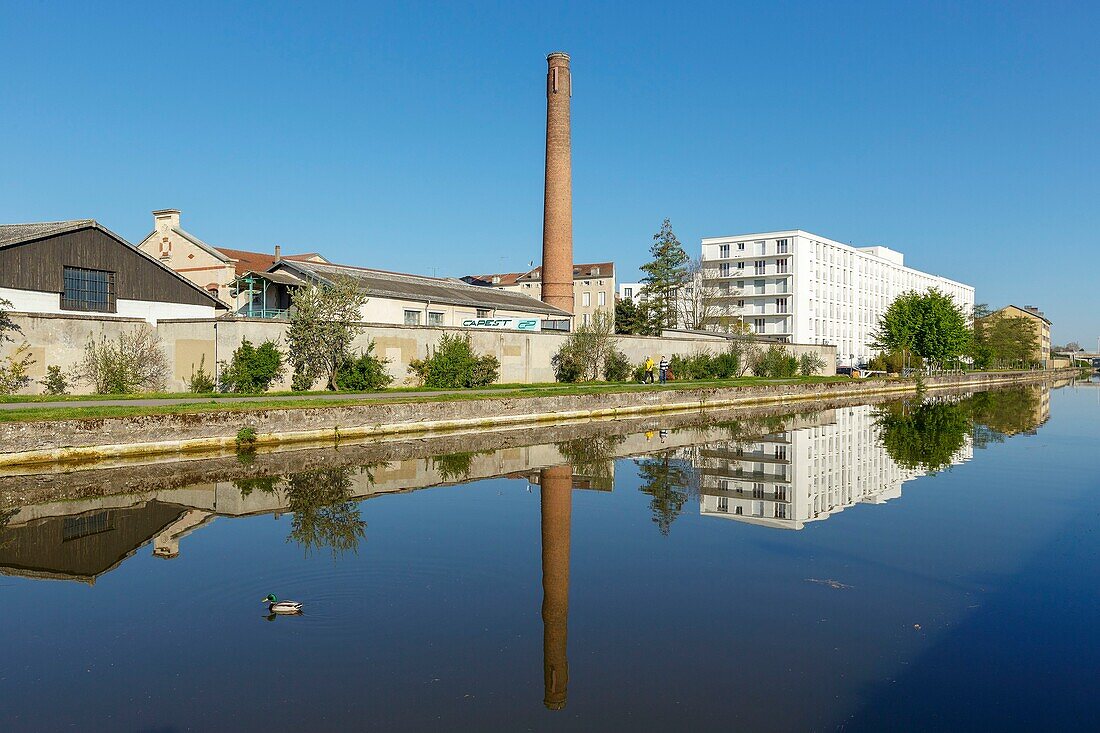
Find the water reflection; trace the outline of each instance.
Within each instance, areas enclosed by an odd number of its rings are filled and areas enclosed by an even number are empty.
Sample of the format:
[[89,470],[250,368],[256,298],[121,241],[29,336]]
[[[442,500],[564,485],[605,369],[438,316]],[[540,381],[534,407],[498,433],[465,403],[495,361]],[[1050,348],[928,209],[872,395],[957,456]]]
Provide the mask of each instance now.
[[[791,414],[732,419],[701,418],[673,427],[662,420],[628,433],[614,433],[614,424],[586,436],[541,443],[403,457],[361,465],[323,465],[312,470],[250,475],[241,478],[21,505],[0,511],[0,573],[33,578],[65,579],[91,584],[149,543],[155,556],[169,560],[179,556],[187,537],[217,518],[292,513],[287,541],[298,544],[306,555],[330,553],[334,560],[356,552],[366,536],[365,498],[492,477],[514,478],[539,487],[540,505],[544,706],[555,711],[567,707],[569,687],[568,635],[573,492],[581,488],[609,492],[616,488],[616,471],[635,472],[622,485],[636,479],[658,533],[668,536],[676,520],[697,501],[700,514],[766,527],[798,530],[858,504],[876,504],[900,497],[906,481],[972,459],[975,450],[1039,428],[1050,418],[1048,390],[1029,388],[874,405],[857,405]],[[337,452],[312,457],[317,464],[340,459]],[[262,457],[255,457],[250,469],[263,471]]]

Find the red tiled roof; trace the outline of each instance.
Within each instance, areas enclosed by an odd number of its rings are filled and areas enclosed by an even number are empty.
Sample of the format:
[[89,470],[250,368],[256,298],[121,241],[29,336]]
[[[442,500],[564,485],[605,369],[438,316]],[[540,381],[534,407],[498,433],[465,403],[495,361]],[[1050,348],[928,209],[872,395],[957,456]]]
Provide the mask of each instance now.
[[[274,253],[263,253],[217,247],[218,251],[230,258],[236,260],[234,264],[236,274],[240,275],[249,271],[258,272],[266,271],[275,264]],[[305,253],[293,255],[283,255],[281,259],[301,261],[314,261],[318,258],[323,259],[318,253]]]
[[[472,284],[486,286],[491,285],[499,286],[514,285],[520,282],[540,282],[542,267],[538,266],[529,271],[520,273],[505,273],[468,276],[462,279]],[[611,277],[614,273],[614,262],[602,262],[600,263],[579,263],[574,265],[574,279],[587,279],[599,277]],[[593,274],[598,267],[599,274]]]

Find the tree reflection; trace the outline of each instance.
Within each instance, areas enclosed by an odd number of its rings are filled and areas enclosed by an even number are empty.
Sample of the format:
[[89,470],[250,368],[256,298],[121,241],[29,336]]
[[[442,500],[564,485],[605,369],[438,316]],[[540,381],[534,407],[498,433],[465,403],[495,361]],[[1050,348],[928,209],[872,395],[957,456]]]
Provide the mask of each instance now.
[[233,484],[240,492],[242,497],[247,497],[255,490],[268,494],[274,493],[278,488],[283,479],[277,476],[261,476],[249,478],[242,478],[233,480]]
[[[325,547],[330,547],[334,559],[347,550],[357,551],[359,542],[365,535],[366,522],[361,519],[359,504],[352,500],[352,473],[355,469],[348,467],[341,467],[296,474],[287,479],[286,494],[288,509],[294,513],[289,541],[293,540],[303,547],[306,555]],[[371,481],[369,469],[361,469]]]
[[592,488],[609,491],[613,489],[614,469],[614,450],[626,440],[625,436],[615,435],[596,435],[557,443],[556,446],[562,457],[572,465],[574,474],[589,479]]
[[473,459],[487,452],[457,452],[432,457],[433,468],[438,472],[442,481],[446,483],[460,482],[468,479],[471,473]]
[[689,497],[690,473],[680,460],[673,458],[673,451],[665,451],[653,457],[638,460],[639,473],[643,481],[640,491],[652,497],[650,504],[653,522],[657,525],[662,535],[668,536],[672,522],[678,517]]

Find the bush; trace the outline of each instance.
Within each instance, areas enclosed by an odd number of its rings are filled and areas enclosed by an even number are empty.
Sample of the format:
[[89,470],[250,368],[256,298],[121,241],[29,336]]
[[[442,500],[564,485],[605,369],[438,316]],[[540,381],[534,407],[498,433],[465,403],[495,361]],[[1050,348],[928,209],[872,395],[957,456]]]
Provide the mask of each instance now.
[[631,377],[632,369],[629,361],[624,353],[612,347],[605,357],[604,364],[604,379],[609,382],[621,382],[626,381]]
[[721,379],[726,379],[738,376],[739,356],[736,350],[729,347],[725,352],[715,355],[706,350],[699,350],[687,356],[676,355],[672,356],[669,362],[670,371],[676,380]]
[[90,384],[96,394],[119,394],[163,391],[166,384],[169,365],[158,336],[151,326],[144,324],[132,331],[120,334],[116,340],[109,340],[105,335],[97,342],[93,337],[86,345],[83,359],[75,368],[74,379]]
[[29,366],[34,363],[34,359],[26,352],[31,348],[25,341],[9,355],[0,361],[0,394],[13,394],[30,384],[31,378],[28,373]]
[[49,395],[64,395],[68,393],[69,384],[64,374],[59,366],[55,365],[50,365],[44,378],[38,382],[44,387],[44,394]]
[[254,427],[247,426],[239,429],[236,438],[236,444],[239,448],[243,448],[247,449],[255,444],[257,437],[257,432]]
[[[589,323],[579,326],[565,341],[551,360],[557,381],[564,382],[593,381],[598,379],[603,375],[606,379],[608,359],[618,361],[621,354],[615,357],[617,340],[615,336],[615,326],[611,314],[604,310],[597,310]],[[614,372],[626,378],[629,374],[629,365],[625,370],[617,363],[614,367]]]
[[340,390],[369,391],[383,389],[391,383],[393,378],[387,371],[385,367],[389,360],[374,355],[375,344],[373,340],[368,343],[366,350],[341,366],[336,375],[336,382]]
[[195,393],[211,393],[215,391],[216,385],[214,377],[205,370],[205,355],[202,355],[197,372],[192,364],[192,373],[188,381],[188,391]]
[[774,378],[789,378],[797,375],[799,367],[799,360],[789,354],[785,348],[777,344],[771,344],[766,351],[756,354],[751,368],[754,374],[759,377]]
[[484,387],[497,381],[499,374],[499,361],[492,355],[478,355],[473,351],[469,335],[448,334],[444,333],[431,356],[421,360],[411,360],[408,370],[426,387],[447,389]]
[[876,371],[883,371],[896,374],[901,373],[904,367],[904,353],[900,351],[895,351],[887,353],[879,353],[870,360],[868,364],[868,369]]
[[806,353],[801,356],[799,368],[800,373],[804,376],[813,376],[826,367],[826,362],[818,354],[812,353]]
[[248,339],[244,339],[239,347],[235,350],[229,363],[223,367],[219,384],[221,392],[246,393],[256,393],[266,391],[274,380],[280,376],[284,359],[275,342],[271,340],[264,341],[257,349]]

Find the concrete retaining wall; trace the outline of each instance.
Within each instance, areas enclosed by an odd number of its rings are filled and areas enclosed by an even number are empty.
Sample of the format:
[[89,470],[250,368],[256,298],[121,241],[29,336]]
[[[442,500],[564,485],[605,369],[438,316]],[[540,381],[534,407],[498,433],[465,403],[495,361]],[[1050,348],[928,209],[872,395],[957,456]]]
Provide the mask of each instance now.
[[[0,465],[88,460],[139,455],[177,455],[230,448],[242,426],[255,429],[260,445],[340,439],[357,439],[440,430],[488,428],[598,417],[618,417],[677,410],[684,410],[914,392],[917,386],[911,381],[872,381],[817,384],[772,385],[736,388],[659,390],[639,388],[621,393],[415,402],[382,402],[334,407],[220,411],[204,413],[13,423],[0,423]],[[1042,382],[1051,378],[1051,372],[1012,372],[989,374],[944,375],[927,380],[930,388],[954,388]]]
[[[428,356],[445,332],[469,333],[475,351],[495,355],[500,362],[500,381],[504,383],[545,383],[554,381],[551,359],[567,336],[561,333],[472,330],[468,329],[368,324],[352,348],[364,351],[371,339],[375,342],[375,353],[390,360],[387,368],[398,385],[408,383],[408,365],[411,360]],[[228,360],[246,337],[255,344],[271,339],[281,342],[289,322],[281,320],[195,320],[161,320],[156,327],[171,366],[167,389],[174,392],[187,391],[189,377],[202,365],[213,375],[216,363]],[[93,336],[116,336],[120,331],[141,325],[139,319],[106,319],[96,316],[13,314],[13,320],[22,327],[27,341],[32,345],[32,375],[36,380],[44,374],[47,365],[56,365],[68,372],[81,359],[85,343]],[[692,336],[658,337],[617,336],[619,347],[632,363],[641,363],[647,357],[686,355],[702,350],[718,353],[726,348],[726,341],[719,337]],[[786,345],[791,354],[817,353],[827,366],[822,373],[834,373],[835,346],[797,345]],[[290,390],[290,372],[286,369],[281,380],[271,387],[275,390]],[[29,394],[41,393],[42,387],[36,381],[22,392]],[[75,384],[70,391],[75,394],[89,393],[88,385]],[[14,344],[0,345],[0,359],[14,348]]]

